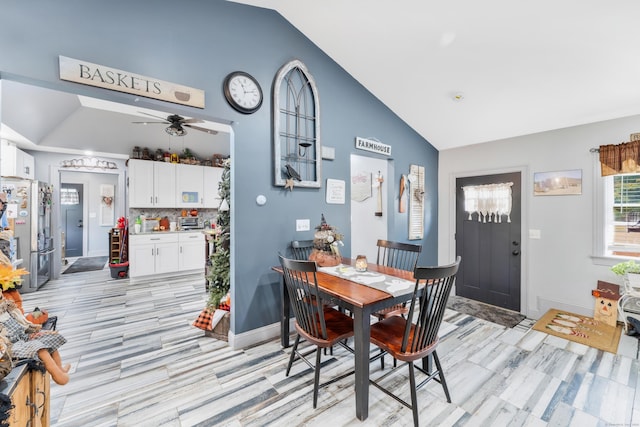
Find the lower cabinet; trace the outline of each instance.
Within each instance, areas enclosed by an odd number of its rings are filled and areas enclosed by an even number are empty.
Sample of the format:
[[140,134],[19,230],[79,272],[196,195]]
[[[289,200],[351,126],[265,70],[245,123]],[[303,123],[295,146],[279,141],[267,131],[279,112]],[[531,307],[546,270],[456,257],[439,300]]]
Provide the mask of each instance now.
[[14,368],[0,384],[0,393],[6,394],[10,397],[13,408],[9,413],[8,424],[11,426],[39,426],[48,427],[50,423],[50,374],[45,371],[41,371],[37,369],[29,369],[25,364]]
[[180,252],[179,256],[180,260],[179,265],[179,271],[185,271],[190,270],[203,269],[206,263],[205,256],[205,235],[201,232],[192,232],[190,233],[181,233],[179,236]]
[[174,233],[162,235],[161,234],[139,235],[131,235],[129,238],[129,274],[131,278],[135,277],[172,272],[178,271],[179,261],[178,235]]
[[129,276],[132,278],[157,274],[203,269],[205,265],[205,243],[204,233],[198,232],[161,233],[153,234],[129,235]]

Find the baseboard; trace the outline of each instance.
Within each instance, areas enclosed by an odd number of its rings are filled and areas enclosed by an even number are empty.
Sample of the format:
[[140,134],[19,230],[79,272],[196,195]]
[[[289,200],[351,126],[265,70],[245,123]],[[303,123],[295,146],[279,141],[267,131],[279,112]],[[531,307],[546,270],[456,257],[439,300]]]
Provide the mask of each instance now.
[[[235,350],[246,348],[280,337],[280,323],[278,322],[235,335],[231,330],[228,337],[231,348]],[[295,331],[294,324],[294,319],[290,319],[290,331]]]
[[538,297],[537,300],[537,309],[531,309],[530,313],[527,317],[535,319],[538,319],[544,315],[548,310],[553,308],[591,317],[594,313],[594,307],[585,307],[569,304],[559,301],[552,300]]

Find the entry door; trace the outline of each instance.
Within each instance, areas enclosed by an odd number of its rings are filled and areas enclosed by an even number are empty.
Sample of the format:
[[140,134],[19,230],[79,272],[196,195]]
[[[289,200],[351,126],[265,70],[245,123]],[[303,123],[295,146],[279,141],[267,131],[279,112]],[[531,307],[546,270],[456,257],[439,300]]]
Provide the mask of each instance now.
[[79,257],[83,255],[83,184],[77,184],[63,183],[61,186],[61,217],[64,228],[65,236],[65,257]]
[[[456,279],[456,295],[520,312],[521,232],[521,173],[504,174],[459,178],[456,181],[456,253],[463,258]],[[477,213],[469,221],[469,213],[465,212],[463,186],[503,183],[513,182],[512,195],[511,223],[503,214],[501,222],[479,222]]]

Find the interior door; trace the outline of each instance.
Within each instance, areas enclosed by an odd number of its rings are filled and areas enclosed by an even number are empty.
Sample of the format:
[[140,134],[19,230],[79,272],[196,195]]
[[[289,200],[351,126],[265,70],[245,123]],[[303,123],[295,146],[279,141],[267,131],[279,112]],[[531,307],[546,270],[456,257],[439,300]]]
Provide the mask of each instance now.
[[61,183],[61,217],[65,234],[65,257],[78,257],[83,256],[83,185],[79,184]]
[[[517,172],[503,174],[458,178],[456,182],[456,253],[463,258],[456,280],[456,295],[520,312],[521,231],[521,174]],[[465,211],[465,201],[463,187],[473,185],[495,184],[513,182],[510,223],[503,214],[501,222],[478,221],[478,215],[474,214],[470,221],[469,213]]]

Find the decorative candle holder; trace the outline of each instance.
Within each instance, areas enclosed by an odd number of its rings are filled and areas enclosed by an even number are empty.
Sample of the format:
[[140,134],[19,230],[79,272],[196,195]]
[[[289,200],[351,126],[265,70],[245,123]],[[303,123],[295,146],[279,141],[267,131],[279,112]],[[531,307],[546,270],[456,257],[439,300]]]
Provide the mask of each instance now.
[[355,267],[356,271],[361,272],[367,271],[368,263],[367,265],[367,260],[366,256],[362,255],[357,255],[355,263]]

